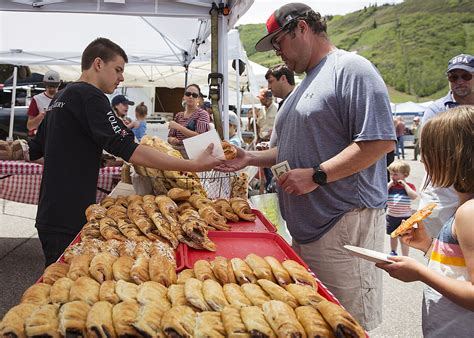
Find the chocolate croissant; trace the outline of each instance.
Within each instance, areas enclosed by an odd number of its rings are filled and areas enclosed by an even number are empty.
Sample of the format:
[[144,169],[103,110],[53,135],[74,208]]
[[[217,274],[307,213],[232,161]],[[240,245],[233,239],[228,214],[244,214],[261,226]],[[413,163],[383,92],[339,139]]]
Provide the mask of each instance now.
[[121,257],[120,257],[114,262],[112,267],[113,271],[114,279],[117,280],[124,280],[128,282],[133,282],[133,280],[130,274],[131,269],[134,263],[134,259],[131,257],[127,256],[123,256]]
[[277,338],[274,332],[269,324],[266,320],[262,311],[260,307],[254,306],[245,307],[240,310],[241,317],[244,324],[251,337],[256,337]]
[[107,280],[109,281],[105,281],[100,285],[99,296],[99,300],[102,301],[106,301],[114,305],[120,302],[120,298],[119,297],[115,291],[116,287],[116,282],[112,280]]
[[297,318],[304,328],[308,337],[322,337],[335,338],[333,330],[316,309],[312,306],[303,306],[295,308],[295,311]]
[[33,311],[29,317],[25,321],[25,330],[26,336],[31,337],[43,337],[60,338],[61,336],[58,329],[59,327],[59,321],[58,314],[59,306],[51,304],[46,304]]
[[293,309],[287,304],[281,301],[276,300],[272,300],[263,304],[262,307],[263,312],[266,319],[278,337],[285,337],[306,338],[306,333],[303,327],[299,322],[297,318]]
[[172,307],[169,311],[165,312],[162,318],[162,328],[165,333],[168,337],[177,337],[190,338],[194,336],[194,329],[196,322],[196,314],[190,307],[186,306],[175,306],[177,307]]
[[69,302],[69,298],[70,290],[72,286],[75,282],[69,278],[65,277],[64,277],[59,279],[51,286],[50,293],[50,302],[54,304],[63,304]]
[[327,301],[323,301],[318,303],[316,307],[323,317],[333,329],[337,337],[356,337],[361,338],[365,337],[365,331],[357,321],[345,310],[340,306],[331,302]]
[[0,323],[0,337],[26,337],[24,325],[26,320],[39,306],[34,304],[22,303],[11,308],[5,315]]
[[243,291],[239,285],[232,283],[228,283],[223,286],[223,291],[225,296],[227,300],[231,305],[233,307],[240,309],[240,308],[248,306],[252,306],[252,302],[246,297]]
[[53,284],[59,279],[66,276],[69,270],[69,264],[59,262],[55,262],[48,266],[45,270],[43,276],[43,281],[44,283],[52,285]]
[[245,262],[249,265],[253,272],[255,276],[259,279],[264,279],[269,280],[274,282],[275,280],[274,276],[273,275],[271,267],[263,258],[255,254],[251,253],[245,258]]
[[41,305],[50,303],[50,295],[51,285],[44,283],[38,283],[29,287],[23,294],[21,298],[21,303],[28,303],[37,305]]
[[295,283],[305,285],[309,285],[317,290],[317,283],[314,277],[301,265],[297,262],[292,260],[286,260],[282,262],[283,267],[287,270],[290,276]]
[[239,284],[242,285],[246,283],[256,283],[257,279],[253,273],[251,268],[250,268],[246,262],[239,258],[232,258],[231,261],[232,268],[236,279]]
[[61,306],[59,313],[59,331],[64,337],[68,337],[72,336],[77,337],[86,337],[86,331],[87,333],[86,324],[87,316],[91,306],[83,301],[72,301]]
[[247,331],[240,314],[240,310],[236,308],[229,306],[225,306],[221,313],[222,322],[226,332],[226,336],[229,337],[235,338],[239,337],[244,338],[250,338],[250,334]]
[[121,301],[137,301],[138,285],[121,280],[120,280],[116,282],[115,291],[117,295]]
[[227,258],[220,256],[216,256],[210,264],[215,277],[222,286],[228,283],[236,283],[236,279],[230,262]]
[[175,272],[176,267],[165,257],[160,254],[155,254],[150,258],[149,265],[149,272],[151,280],[162,284],[167,287],[171,285],[176,283],[177,279],[176,270]]
[[225,330],[222,321],[220,313],[216,312],[204,311],[205,312],[197,313],[196,324],[194,331],[194,338],[220,337],[225,338]]
[[310,286],[306,285],[294,284],[290,284],[285,287],[287,291],[293,295],[297,300],[299,304],[303,306],[307,305],[311,305],[316,306],[319,302],[327,300],[325,298],[318,294],[316,290]]
[[265,291],[257,284],[246,283],[241,286],[241,288],[247,298],[251,301],[254,306],[260,306],[264,303],[271,300],[271,299]]
[[204,298],[208,305],[215,311],[221,311],[224,307],[229,305],[225,296],[221,285],[217,282],[210,279],[206,279],[202,284],[202,290]]
[[70,292],[70,301],[80,300],[92,305],[99,300],[100,284],[90,277],[82,276],[75,281],[71,287]]
[[141,306],[139,310],[135,322],[131,325],[144,337],[165,337],[161,327],[161,320],[164,313],[170,309],[169,305],[164,307],[163,304],[159,302],[150,302],[146,304]]
[[149,260],[150,260],[148,256],[144,254],[143,254],[141,255],[140,255],[135,259],[134,263],[131,268],[130,273],[131,276],[135,283],[139,285],[140,284],[145,282],[150,281],[149,270]]
[[289,284],[292,282],[289,274],[279,261],[275,258],[271,256],[267,256],[263,258],[270,266],[273,274],[276,280],[280,286],[284,286]]
[[281,301],[285,303],[294,309],[299,305],[297,299],[289,292],[280,286],[268,280],[263,279],[259,279],[257,282],[262,288],[265,292],[269,294],[272,299]]
[[140,335],[132,325],[136,320],[139,309],[139,304],[135,301],[124,301],[114,306],[112,312],[112,316],[113,324],[116,333],[118,337],[139,337]]
[[92,306],[88,314],[86,322],[87,333],[87,337],[106,338],[115,338],[116,336],[112,316],[113,305],[106,301],[99,301]]
[[117,257],[107,252],[101,252],[92,259],[89,268],[89,272],[90,276],[96,280],[97,282],[102,283],[107,280],[113,280],[113,265],[117,259]]
[[210,311],[212,310],[206,301],[204,297],[203,290],[203,282],[195,278],[191,278],[186,281],[184,287],[185,295],[188,302],[197,308],[203,311]]
[[159,283],[152,281],[148,281],[143,283],[138,286],[138,292],[136,297],[138,302],[143,305],[153,301],[158,301],[164,303],[170,304],[167,298],[168,290],[166,287]]
[[230,203],[233,210],[239,217],[240,218],[247,221],[255,221],[256,217],[256,216],[252,211],[246,199],[235,197],[230,199]]
[[216,277],[215,277],[210,264],[208,261],[204,260],[197,260],[194,264],[193,268],[196,279],[203,281],[207,279],[217,280],[216,279]]

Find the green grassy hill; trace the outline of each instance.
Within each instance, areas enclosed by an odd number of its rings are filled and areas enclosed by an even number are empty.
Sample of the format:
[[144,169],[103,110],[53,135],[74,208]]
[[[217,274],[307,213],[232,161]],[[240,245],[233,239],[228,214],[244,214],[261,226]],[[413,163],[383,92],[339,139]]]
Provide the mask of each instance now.
[[[338,48],[357,52],[371,61],[377,66],[390,90],[392,101],[424,101],[439,97],[448,90],[445,74],[447,62],[451,57],[461,53],[474,54],[474,0],[407,0],[397,5],[370,6],[359,11],[342,16],[328,16],[328,34]],[[265,34],[265,24],[251,24],[239,26],[242,41],[250,59],[265,66],[270,66],[281,62],[280,58],[275,56],[274,52],[256,53],[254,46],[257,40]]]

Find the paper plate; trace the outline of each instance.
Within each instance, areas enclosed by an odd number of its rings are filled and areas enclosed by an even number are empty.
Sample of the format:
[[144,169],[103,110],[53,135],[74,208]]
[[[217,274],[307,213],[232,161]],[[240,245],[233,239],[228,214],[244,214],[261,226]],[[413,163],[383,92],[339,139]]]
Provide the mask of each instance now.
[[383,253],[368,249],[349,245],[344,245],[344,248],[351,252],[352,255],[355,256],[359,257],[363,259],[377,263],[394,263],[394,261],[389,260],[387,255]]

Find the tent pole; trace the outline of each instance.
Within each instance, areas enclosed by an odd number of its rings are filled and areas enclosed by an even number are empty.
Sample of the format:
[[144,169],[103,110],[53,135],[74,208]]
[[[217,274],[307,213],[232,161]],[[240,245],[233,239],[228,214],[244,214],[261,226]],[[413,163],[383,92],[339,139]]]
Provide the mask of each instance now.
[[219,38],[218,34],[219,28],[218,22],[219,12],[219,8],[217,4],[213,2],[212,7],[210,12],[211,16],[211,73],[208,77],[209,87],[209,98],[211,99],[214,121],[216,129],[221,139],[224,139],[223,126],[221,116],[221,107],[219,106],[221,93],[221,84],[223,76],[219,71],[219,62],[218,58],[219,46]]
[[9,131],[9,135],[7,141],[13,141],[13,135],[14,119],[15,115],[14,115],[16,99],[17,76],[18,70],[18,66],[14,65],[13,78],[13,87],[12,92],[11,109],[10,120]]
[[186,65],[184,66],[185,68],[185,88],[187,88],[188,84],[189,67],[189,65]]
[[228,43],[227,24],[228,20],[221,10],[219,13],[218,20],[219,51],[218,55],[219,59],[219,73],[223,74],[223,80],[221,88],[221,98],[223,134],[223,140],[229,140],[229,118],[228,114],[229,110],[229,95],[228,84],[229,80],[228,75]]
[[[237,126],[237,134],[240,140],[241,138],[242,140],[240,121],[241,112],[240,91],[240,63],[238,58],[236,61],[235,59],[236,65],[236,112],[238,119],[239,123]],[[240,45],[239,47],[239,51],[238,55],[240,55]]]

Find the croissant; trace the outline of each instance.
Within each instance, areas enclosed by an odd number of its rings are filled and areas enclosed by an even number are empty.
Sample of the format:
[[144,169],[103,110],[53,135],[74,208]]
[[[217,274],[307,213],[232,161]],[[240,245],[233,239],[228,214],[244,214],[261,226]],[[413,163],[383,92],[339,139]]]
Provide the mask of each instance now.
[[213,272],[216,278],[222,286],[228,283],[236,283],[236,281],[232,267],[230,262],[227,258],[220,256],[216,256],[214,260],[210,264]]
[[197,279],[201,281],[208,279],[216,280],[216,279],[213,273],[211,266],[209,262],[205,260],[197,260],[194,264],[194,273]]
[[203,283],[199,280],[195,278],[189,278],[186,282],[184,286],[185,295],[188,302],[199,309],[203,311],[212,311],[211,307],[207,303],[203,294]]
[[108,196],[103,199],[102,200],[100,203],[101,206],[107,209],[113,205],[114,205],[116,201],[117,200],[113,197]]
[[325,298],[318,294],[316,290],[310,286],[306,285],[294,284],[290,284],[285,287],[287,291],[293,295],[297,300],[300,305],[311,305],[315,306],[320,302],[326,300]]
[[259,279],[266,279],[274,282],[275,280],[274,275],[273,277],[271,266],[261,257],[255,254],[251,253],[245,258],[245,262],[249,265],[253,272],[255,276]]
[[251,269],[246,262],[239,258],[232,258],[231,261],[231,265],[234,272],[235,277],[238,283],[241,285],[245,283],[256,283],[257,279],[253,273]]
[[63,304],[69,302],[69,298],[70,290],[74,282],[74,281],[69,278],[65,277],[63,277],[59,279],[51,286],[50,293],[50,302],[54,304]]
[[225,338],[225,330],[221,319],[221,315],[217,312],[204,311],[206,312],[197,313],[196,324],[194,331],[194,338],[220,337]]
[[165,312],[162,318],[162,328],[165,333],[168,337],[181,337],[190,338],[194,336],[194,329],[196,322],[196,314],[190,307],[186,306],[175,306],[177,307],[172,307],[169,311]]
[[89,276],[89,266],[92,259],[91,255],[84,254],[82,255],[73,257],[71,261],[69,270],[67,274],[67,277],[73,280],[77,280],[80,277],[85,276]]
[[315,308],[311,306],[302,306],[296,308],[295,311],[297,318],[304,328],[308,337],[322,337],[335,338],[332,328],[329,325]]
[[252,211],[248,203],[245,199],[236,197],[230,199],[230,203],[233,210],[239,217],[240,218],[247,221],[255,221],[256,217],[256,216]]
[[92,260],[90,264],[89,271],[90,276],[96,280],[97,282],[102,283],[107,280],[113,280],[113,265],[117,258],[117,257],[107,252],[102,252],[95,256]]
[[229,305],[225,296],[221,285],[217,282],[210,279],[206,279],[202,284],[202,290],[204,298],[208,305],[215,311],[221,311],[224,307]]
[[86,321],[87,337],[108,338],[116,338],[115,330],[113,324],[112,315],[113,305],[106,301],[99,301],[92,306],[88,314]]
[[318,303],[316,307],[317,309],[332,328],[334,330],[336,337],[357,337],[361,338],[366,336],[364,330],[356,320],[345,310],[340,306],[331,302],[327,301],[323,301]]
[[200,209],[208,206],[212,206],[212,202],[211,200],[207,198],[197,194],[194,194],[190,196],[188,200],[194,208],[199,210]]
[[59,307],[58,305],[50,304],[46,304],[33,311],[29,317],[25,321],[25,330],[26,336],[31,337],[43,337],[60,338],[61,336],[58,329],[59,325],[58,311]]
[[25,331],[24,327],[25,321],[38,307],[37,305],[26,303],[22,303],[11,308],[5,315],[0,323],[0,337],[16,337],[21,338],[26,337]]
[[239,220],[239,216],[235,214],[228,200],[224,199],[218,199],[213,202],[213,206],[216,211],[223,216],[227,218],[227,220],[234,222],[238,222]]
[[155,254],[150,258],[149,265],[149,272],[151,280],[162,284],[168,288],[171,284],[175,284],[177,280],[176,271],[175,272],[176,267],[165,257],[159,254]]
[[267,256],[263,258],[270,266],[273,274],[275,277],[279,285],[283,286],[287,285],[291,283],[291,278],[289,274],[286,270],[277,259],[271,256]]
[[136,284],[127,282],[122,280],[118,280],[120,281],[117,281],[115,287],[115,291],[117,295],[121,301],[136,301],[137,299],[138,287]]
[[112,280],[108,280],[103,282],[100,286],[99,293],[99,300],[102,301],[106,301],[112,304],[116,304],[120,302],[120,299],[115,291],[116,287],[116,282]]
[[70,293],[70,301],[80,300],[92,305],[99,300],[100,284],[96,282],[96,281],[89,277],[83,276],[74,281],[73,285],[71,286]]
[[135,301],[125,301],[115,305],[113,308],[112,313],[113,326],[118,337],[139,337],[140,335],[132,325],[136,320],[139,309],[139,304]]
[[252,302],[247,298],[239,285],[232,283],[228,283],[223,286],[223,291],[225,296],[228,301],[232,306],[233,307],[240,309],[240,308],[248,306],[252,306]]
[[165,337],[163,332],[161,328],[161,320],[164,313],[170,309],[170,306],[164,307],[160,302],[150,302],[146,304],[141,306],[138,312],[137,317],[135,321],[132,325],[143,337]]
[[91,239],[100,239],[101,237],[99,222],[95,219],[92,219],[84,225],[81,231],[81,238],[82,240]]
[[60,308],[59,315],[59,332],[65,337],[75,336],[80,337],[86,337],[86,322],[88,313],[91,307],[90,305],[82,301],[74,301],[65,304]]
[[50,295],[51,285],[44,283],[38,283],[29,287],[23,294],[21,298],[21,303],[28,303],[38,305],[48,304],[50,301]]
[[263,312],[266,319],[278,337],[302,337],[306,338],[306,333],[302,325],[298,321],[294,311],[289,305],[281,301],[276,300],[272,300],[263,304],[262,307]]
[[265,292],[269,294],[272,299],[281,301],[285,303],[294,309],[298,306],[298,301],[293,295],[277,284],[265,279],[259,279],[257,282],[262,288]]
[[167,298],[168,289],[161,284],[153,281],[148,281],[143,283],[138,286],[138,292],[136,297],[138,302],[143,305],[149,303],[153,301],[157,301],[163,304],[167,304],[169,308],[171,305]]
[[113,264],[112,268],[115,281],[116,280],[124,280],[129,282],[133,282],[133,280],[130,274],[131,269],[134,263],[134,259],[128,256],[122,256],[117,259]]
[[61,263],[59,262],[55,262],[57,263],[53,263],[46,268],[44,273],[43,276],[43,282],[47,284],[53,284],[59,279],[66,276],[67,273],[69,269],[69,264]]
[[154,201],[154,195],[153,198],[153,202],[144,202],[143,207],[144,210],[148,216],[154,224],[160,235],[166,239],[170,242],[173,248],[177,248],[179,243],[174,233],[169,229],[165,227],[166,222],[163,217],[160,213]]
[[257,284],[246,283],[242,285],[241,284],[241,288],[246,297],[251,301],[254,306],[260,306],[265,302],[270,301],[271,299],[265,291]]
[[134,263],[131,268],[130,274],[132,278],[136,284],[140,284],[150,280],[149,271],[149,258],[147,255],[141,254],[143,255],[139,255],[135,260]]
[[259,307],[255,306],[251,306],[249,307],[245,307],[240,310],[242,321],[243,321],[248,332],[250,333],[251,337],[262,337],[275,338],[276,336],[272,329],[266,320],[262,311]]
[[100,234],[107,240],[111,240],[113,239],[117,240],[122,241],[126,240],[126,238],[120,231],[117,225],[117,224],[112,218],[108,217],[105,217],[100,220],[99,225]]
[[314,277],[301,265],[295,261],[291,260],[287,260],[281,263],[285,269],[286,269],[295,283],[305,285],[309,285],[317,290],[317,283]]
[[177,188],[173,188],[168,191],[167,196],[176,202],[179,201],[187,201],[191,195],[191,191],[190,191],[186,189]]
[[155,201],[158,206],[159,209],[162,214],[168,221],[169,222],[176,222],[178,214],[177,206],[175,202],[171,199],[168,197],[164,195],[160,195],[155,198]]
[[246,328],[241,318],[240,310],[233,307],[227,306],[221,311],[222,322],[226,332],[226,336],[235,338],[239,337],[243,337],[250,338],[250,336],[247,332]]
[[218,214],[215,209],[211,206],[207,206],[199,209],[199,214],[208,224],[217,229],[226,231],[230,230],[230,226],[227,225],[227,219],[224,217]]
[[86,209],[85,213],[87,221],[95,220],[99,220],[104,217],[106,216],[107,209],[104,207],[98,204],[92,204]]

